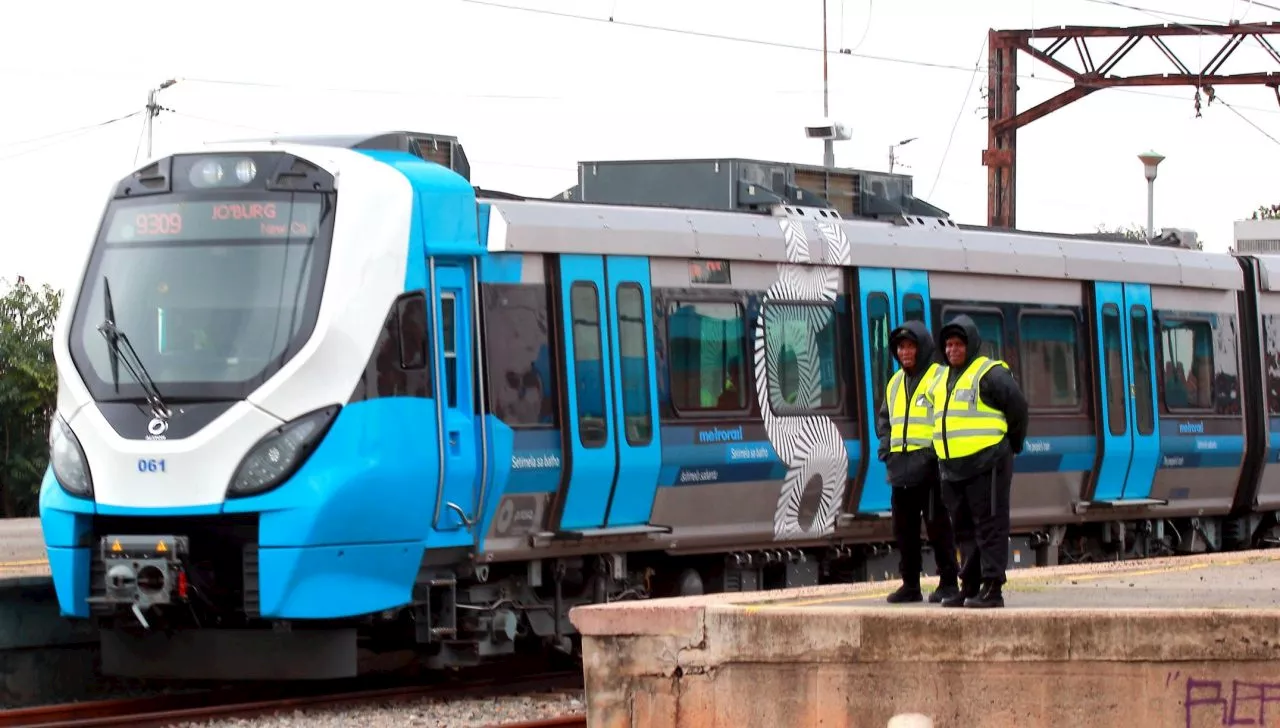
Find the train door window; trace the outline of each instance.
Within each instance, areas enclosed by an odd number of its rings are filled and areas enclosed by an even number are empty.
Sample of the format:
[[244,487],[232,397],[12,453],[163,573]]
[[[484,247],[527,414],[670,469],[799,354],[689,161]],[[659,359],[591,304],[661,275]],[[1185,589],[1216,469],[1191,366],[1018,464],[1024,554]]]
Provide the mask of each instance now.
[[909,294],[903,298],[903,309],[902,318],[904,322],[909,321],[918,321],[922,323],[925,321],[925,309],[922,296],[915,294]]
[[1022,350],[1022,382],[1030,408],[1040,410],[1077,409],[1081,403],[1077,365],[1078,329],[1075,317],[1066,313],[1026,313],[1019,319],[1019,334]]
[[1269,314],[1263,317],[1264,323],[1263,339],[1265,378],[1267,393],[1268,411],[1271,416],[1280,416],[1280,316]]
[[733,412],[747,409],[747,380],[745,367],[745,330],[743,309],[740,304],[729,302],[686,302],[678,302],[668,317],[668,333],[671,398],[675,410],[683,412]]
[[895,359],[888,342],[891,327],[889,299],[883,293],[872,293],[867,300],[868,339],[871,362],[871,382],[874,398],[873,413],[879,410],[889,378],[892,374]]
[[1213,376],[1212,329],[1207,322],[1200,320],[1162,320],[1161,325],[1162,356],[1166,406],[1171,410],[1209,410],[1213,408]]
[[457,373],[456,324],[456,301],[453,293],[442,293],[440,300],[441,322],[441,340],[443,353],[446,397],[447,406],[451,408],[457,408]]
[[1132,306],[1131,311],[1131,346],[1134,362],[1134,384],[1136,399],[1135,403],[1138,434],[1146,436],[1154,433],[1154,401],[1152,389],[1152,355],[1150,343],[1149,316],[1144,306]]
[[598,291],[594,284],[587,282],[575,282],[571,288],[571,316],[573,324],[574,354],[579,431],[582,447],[593,448],[603,446],[608,437],[608,424],[605,417],[605,399]]
[[650,401],[648,353],[645,326],[644,296],[641,287],[634,283],[623,283],[617,287],[617,325],[618,329],[623,410],[627,441],[631,446],[645,446],[652,440],[652,421]]
[[1109,431],[1113,435],[1123,435],[1126,431],[1125,393],[1123,369],[1123,351],[1119,310],[1115,304],[1105,304],[1102,311],[1102,325],[1105,377],[1107,393]]
[[421,293],[417,293],[401,299],[397,303],[397,320],[399,328],[400,356],[401,368],[407,370],[425,369],[426,357],[426,324],[427,320],[425,296]]
[[771,410],[779,414],[802,414],[837,408],[840,402],[836,360],[836,339],[835,312],[832,306],[797,304],[770,304],[765,306],[765,358]]

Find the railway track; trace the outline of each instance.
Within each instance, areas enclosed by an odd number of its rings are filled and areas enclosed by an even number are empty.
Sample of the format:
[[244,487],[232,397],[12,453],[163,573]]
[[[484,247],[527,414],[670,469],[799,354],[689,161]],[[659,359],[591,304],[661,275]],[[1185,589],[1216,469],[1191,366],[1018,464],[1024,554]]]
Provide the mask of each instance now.
[[[0,728],[27,726],[43,728],[102,728],[117,726],[156,728],[190,722],[263,716],[284,711],[328,709],[377,703],[405,702],[433,698],[494,697],[528,692],[582,689],[581,671],[563,671],[530,675],[489,677],[439,684],[406,684],[388,688],[352,689],[329,692],[315,685],[298,688],[275,688],[286,695],[264,697],[267,691],[260,688],[213,690],[139,698],[82,702],[0,711]],[[567,715],[557,718],[518,724],[504,724],[503,728],[586,728],[584,715]]]

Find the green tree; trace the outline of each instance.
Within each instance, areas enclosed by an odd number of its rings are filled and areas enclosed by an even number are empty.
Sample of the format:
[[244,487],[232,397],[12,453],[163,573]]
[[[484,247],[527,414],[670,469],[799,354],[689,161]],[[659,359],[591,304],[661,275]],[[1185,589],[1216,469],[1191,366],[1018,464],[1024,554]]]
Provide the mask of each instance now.
[[1280,218],[1280,205],[1265,206],[1265,205],[1257,208],[1253,213],[1250,219],[1255,220],[1259,220],[1276,219]]
[[1128,240],[1146,242],[1146,237],[1145,228],[1134,225],[1109,227],[1101,224],[1096,226],[1096,231],[1098,234],[1119,236]]
[[35,289],[20,277],[0,298],[0,511],[4,517],[22,517],[35,515],[37,511],[39,486],[48,462],[47,433],[56,403],[57,380],[52,341],[54,324],[63,295],[47,285]]

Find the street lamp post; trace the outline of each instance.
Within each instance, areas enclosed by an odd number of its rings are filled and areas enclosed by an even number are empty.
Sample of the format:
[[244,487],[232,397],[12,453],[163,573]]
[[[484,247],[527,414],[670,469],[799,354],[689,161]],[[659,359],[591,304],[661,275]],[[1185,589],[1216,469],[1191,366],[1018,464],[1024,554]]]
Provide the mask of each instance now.
[[1144,174],[1148,185],[1147,238],[1148,242],[1154,237],[1153,224],[1153,218],[1154,182],[1157,176],[1157,166],[1166,158],[1153,151],[1149,151],[1138,156],[1144,167]]
[[912,137],[901,141],[896,144],[891,144],[889,147],[889,173],[893,173],[894,168],[897,160],[895,154],[895,149],[898,147],[903,146],[917,139],[918,138]]

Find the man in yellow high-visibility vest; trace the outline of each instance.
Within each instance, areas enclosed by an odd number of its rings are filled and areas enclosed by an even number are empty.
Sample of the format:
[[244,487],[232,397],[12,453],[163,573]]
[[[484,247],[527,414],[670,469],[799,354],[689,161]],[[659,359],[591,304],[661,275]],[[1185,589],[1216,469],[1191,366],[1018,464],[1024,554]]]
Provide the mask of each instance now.
[[1022,451],[1028,423],[1028,403],[1005,362],[981,356],[982,339],[974,320],[961,314],[946,324],[939,333],[948,366],[935,379],[928,398],[933,414],[933,441],[943,485],[942,491],[954,523],[963,558],[961,570],[961,594],[942,602],[943,607],[1004,607],[1002,591],[1008,559],[1010,524],[1010,497],[1014,456]]
[[900,556],[901,587],[886,598],[889,603],[919,602],[923,600],[920,582],[922,563],[921,518],[936,558],[939,587],[929,595],[929,601],[936,603],[959,595],[957,562],[953,529],[946,507],[942,504],[938,466],[932,443],[932,414],[928,407],[926,393],[941,367],[935,360],[936,347],[932,336],[923,322],[909,321],[889,333],[889,345],[901,368],[889,380],[877,418],[876,429],[879,440],[878,458],[886,464],[886,475],[891,487],[891,504],[894,534]]

